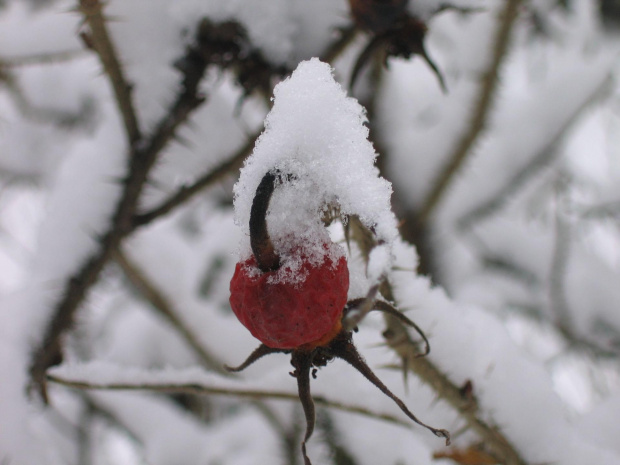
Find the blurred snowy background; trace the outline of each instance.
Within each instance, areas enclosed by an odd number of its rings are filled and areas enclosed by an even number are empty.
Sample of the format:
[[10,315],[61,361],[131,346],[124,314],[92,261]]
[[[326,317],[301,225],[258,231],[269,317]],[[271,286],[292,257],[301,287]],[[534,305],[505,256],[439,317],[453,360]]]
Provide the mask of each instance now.
[[[243,237],[232,210],[233,188],[244,160],[251,152],[272,104],[273,87],[312,56],[330,63],[336,80],[364,106],[380,173],[393,184],[392,204],[402,236],[394,245],[395,262],[384,293],[427,333],[433,348],[428,358],[415,358],[419,340],[378,316],[367,317],[354,339],[374,370],[425,422],[452,431],[452,448],[407,420],[392,402],[341,361],[320,371],[312,392],[320,397],[317,430],[308,451],[318,464],[530,464],[620,464],[620,89],[617,85],[620,3],[614,0],[459,0],[446,10],[432,0],[409,0],[408,12],[428,25],[424,48],[445,79],[446,93],[428,63],[419,56],[383,59],[381,47],[364,63],[352,91],[348,87],[352,72],[372,33],[355,27],[348,1],[339,0],[1,0],[0,11],[0,464],[299,464],[304,422],[287,356],[266,357],[242,375],[225,375],[222,364],[238,364],[258,344],[230,312],[228,286]],[[351,218],[352,298],[365,294],[366,232]],[[298,115],[290,132],[312,141],[311,124]],[[343,229],[337,221],[328,229],[334,240],[343,241]]]

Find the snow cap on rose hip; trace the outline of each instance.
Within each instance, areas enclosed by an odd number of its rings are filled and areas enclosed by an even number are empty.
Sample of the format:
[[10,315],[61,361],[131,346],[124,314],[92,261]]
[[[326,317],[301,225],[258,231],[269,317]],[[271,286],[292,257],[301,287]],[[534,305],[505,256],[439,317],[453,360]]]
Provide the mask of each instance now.
[[[337,205],[341,215],[357,215],[364,225],[371,229],[390,255],[391,244],[397,236],[396,219],[391,210],[390,199],[392,191],[390,183],[381,177],[375,165],[376,153],[368,138],[365,110],[356,100],[347,96],[343,88],[334,79],[331,67],[316,58],[301,63],[288,79],[277,85],[274,91],[274,105],[265,122],[265,130],[258,140],[252,155],[246,160],[234,190],[235,221],[246,233],[240,247],[240,260],[247,260],[251,255],[248,227],[252,202],[256,189],[265,173],[275,169],[288,175],[288,181],[279,185],[271,199],[267,222],[270,236],[279,254],[292,270],[300,268],[301,264],[293,258],[300,246],[308,260],[318,263],[323,260],[325,244],[332,244],[328,234],[320,220],[324,208],[328,205]],[[374,276],[386,274],[391,266],[391,259],[385,260],[385,253],[379,265],[369,264]],[[293,271],[276,279],[298,279],[297,274]],[[330,245],[330,257],[335,261],[340,253]]]

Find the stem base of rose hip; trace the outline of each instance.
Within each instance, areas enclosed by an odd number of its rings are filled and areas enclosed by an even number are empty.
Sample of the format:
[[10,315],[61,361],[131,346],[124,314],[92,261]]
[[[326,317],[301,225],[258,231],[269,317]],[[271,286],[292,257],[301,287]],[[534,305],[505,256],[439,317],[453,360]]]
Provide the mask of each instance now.
[[386,395],[395,402],[398,406],[411,420],[427,429],[437,436],[446,439],[446,445],[450,445],[450,435],[447,430],[434,428],[420,421],[407,407],[402,400],[392,393],[374,373],[359,353],[352,340],[352,332],[341,328],[328,340],[321,344],[306,344],[294,349],[287,349],[271,348],[262,344],[238,367],[225,367],[232,372],[241,371],[262,357],[274,353],[291,353],[291,365],[295,368],[291,375],[297,379],[298,393],[306,419],[306,432],[301,447],[305,465],[311,465],[306,450],[306,444],[313,432],[315,421],[315,409],[310,390],[310,377],[316,378],[317,370],[336,358],[342,359],[348,363]]

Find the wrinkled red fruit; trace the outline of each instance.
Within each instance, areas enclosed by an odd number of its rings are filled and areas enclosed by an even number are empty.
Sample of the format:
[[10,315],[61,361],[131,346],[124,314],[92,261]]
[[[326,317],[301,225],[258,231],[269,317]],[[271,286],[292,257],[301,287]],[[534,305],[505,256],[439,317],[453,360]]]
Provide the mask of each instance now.
[[330,258],[326,257],[323,263],[318,266],[313,266],[305,260],[299,273],[307,274],[305,281],[296,284],[279,282],[275,283],[268,283],[269,277],[275,275],[277,271],[259,272],[254,255],[246,261],[237,263],[234,275],[230,284],[230,303],[233,311],[242,324],[259,340],[268,347],[276,349],[293,349],[305,344],[320,345],[325,339],[329,340],[341,329],[340,322],[342,312],[346,304],[349,284],[349,274],[345,256],[339,258],[335,266]]

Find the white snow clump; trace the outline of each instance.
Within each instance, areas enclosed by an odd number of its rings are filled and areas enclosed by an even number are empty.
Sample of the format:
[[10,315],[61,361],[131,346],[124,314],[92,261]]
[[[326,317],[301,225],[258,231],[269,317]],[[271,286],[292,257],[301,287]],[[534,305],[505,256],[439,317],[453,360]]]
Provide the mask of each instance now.
[[[298,257],[300,248],[308,260],[321,263],[325,258],[325,244],[332,244],[320,219],[326,208],[337,206],[342,215],[357,215],[364,224],[373,230],[377,239],[389,247],[397,236],[396,220],[390,206],[391,184],[379,176],[379,171],[374,164],[377,154],[368,139],[365,110],[355,99],[347,97],[345,91],[334,79],[330,66],[315,58],[301,63],[288,79],[276,86],[274,93],[274,105],[265,122],[265,130],[258,140],[253,153],[246,161],[234,190],[235,221],[245,232],[240,254],[242,260],[250,258],[249,222],[252,203],[258,185],[265,174],[275,169],[287,176],[276,188],[271,200],[267,220],[269,234],[288,272],[287,281],[299,266],[291,257],[292,251]],[[369,265],[375,278],[388,272],[392,262],[382,255],[380,265]],[[333,260],[344,253],[339,246],[331,246],[328,251]]]

